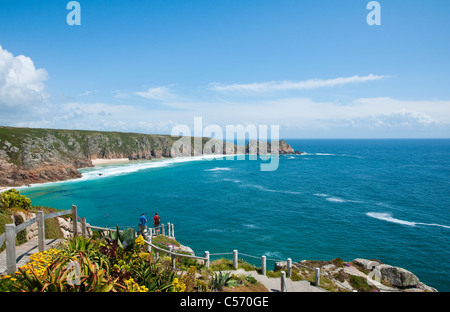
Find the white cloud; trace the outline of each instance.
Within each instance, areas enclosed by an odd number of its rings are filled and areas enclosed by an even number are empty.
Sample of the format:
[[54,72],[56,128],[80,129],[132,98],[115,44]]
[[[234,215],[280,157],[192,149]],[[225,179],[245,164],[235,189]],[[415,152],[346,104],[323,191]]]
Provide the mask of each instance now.
[[340,77],[332,79],[322,80],[324,79],[315,79],[297,82],[289,81],[276,81],[245,84],[228,84],[210,83],[210,89],[221,92],[265,92],[289,90],[305,90],[326,87],[330,87],[348,84],[379,80],[388,77],[384,75],[375,75],[371,74],[363,77],[357,75],[350,77]]
[[190,110],[168,110],[164,107],[156,108],[128,105],[115,105],[104,103],[72,102],[59,105],[53,112],[37,119],[26,119],[16,120],[16,126],[44,127],[150,133],[163,133],[170,134],[172,127],[178,124],[188,125],[192,129],[193,118],[198,116],[203,118],[203,124],[217,124],[225,129],[225,125],[281,125],[281,136],[298,137],[447,137],[450,130],[450,101],[402,101],[389,98],[371,98],[357,99],[346,104],[331,102],[320,102],[305,98],[288,98],[249,102],[234,101],[189,102]]
[[45,82],[48,77],[47,71],[44,69],[36,69],[32,60],[28,57],[22,55],[14,56],[8,51],[4,49],[0,45],[0,106],[25,108],[34,105],[38,105],[48,98],[48,96],[45,92]]
[[172,101],[177,99],[177,95],[173,94],[169,87],[163,86],[159,86],[157,87],[153,87],[144,92],[135,92],[135,94],[145,98],[150,99],[166,102],[167,101]]
[[97,94],[98,92],[98,90],[88,90],[84,92],[83,92],[77,95],[80,96],[87,96],[93,94]]

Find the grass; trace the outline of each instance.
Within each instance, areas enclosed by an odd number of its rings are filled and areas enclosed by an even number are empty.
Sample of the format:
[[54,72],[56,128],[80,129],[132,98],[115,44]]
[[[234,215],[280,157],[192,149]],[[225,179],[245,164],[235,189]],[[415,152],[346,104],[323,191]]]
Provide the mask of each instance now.
[[156,243],[160,245],[162,245],[168,249],[169,244],[171,244],[178,247],[181,245],[179,242],[173,239],[166,236],[158,235],[159,236],[152,237],[152,243]]

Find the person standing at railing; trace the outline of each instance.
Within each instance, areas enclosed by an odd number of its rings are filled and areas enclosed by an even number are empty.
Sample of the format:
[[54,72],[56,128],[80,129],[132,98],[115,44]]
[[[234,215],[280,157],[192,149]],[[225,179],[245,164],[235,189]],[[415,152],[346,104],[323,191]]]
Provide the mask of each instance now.
[[144,213],[142,213],[142,215],[139,219],[140,223],[139,224],[139,234],[143,235],[141,236],[146,236],[147,220]]
[[154,227],[156,231],[156,235],[159,235],[159,228],[161,219],[157,212],[155,212],[155,215],[153,219],[154,221]]

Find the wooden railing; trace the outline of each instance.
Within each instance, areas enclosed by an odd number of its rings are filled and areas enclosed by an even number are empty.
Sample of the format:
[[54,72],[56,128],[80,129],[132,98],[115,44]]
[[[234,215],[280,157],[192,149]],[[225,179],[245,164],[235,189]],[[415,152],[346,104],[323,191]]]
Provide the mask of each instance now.
[[[38,231],[38,248],[39,252],[43,252],[45,247],[45,225],[44,220],[52,218],[72,214],[73,220],[77,220],[77,207],[74,205],[72,205],[72,209],[60,211],[54,213],[46,214],[42,211],[38,211],[35,217],[24,222],[19,225],[11,224],[5,224],[5,231],[0,237],[0,249],[6,242],[6,258],[7,274],[14,274],[17,268],[16,265],[16,234],[24,230],[35,223],[37,223]],[[78,234],[77,222],[73,222],[73,233]]]
[[[80,218],[77,214],[77,206],[72,205],[72,209],[46,214],[42,211],[38,211],[36,217],[26,221],[17,226],[14,224],[5,224],[5,233],[0,236],[0,249],[6,241],[6,250],[7,274],[14,274],[16,271],[16,259],[15,240],[16,234],[35,223],[38,223],[38,248],[39,252],[44,252],[45,236],[44,220],[52,218],[72,214],[72,221],[76,220],[76,222],[72,222],[72,231],[73,235],[88,235],[88,229],[102,231],[116,231],[116,229],[95,226],[87,224],[84,217]],[[148,251],[154,250],[157,258],[160,252],[170,255],[172,259],[172,265],[175,269],[176,258],[188,258],[203,261],[204,265],[209,268],[211,255],[222,255],[220,254],[212,254],[208,251],[204,251],[204,256],[199,256],[177,252],[176,250],[163,248],[154,244],[152,237],[160,234],[165,236],[165,225],[162,223],[160,227],[148,229],[147,235],[143,235]],[[281,292],[286,291],[286,276],[290,278],[292,270],[292,260],[288,257],[286,265],[286,271],[281,272]],[[266,276],[266,260],[283,261],[275,259],[266,259],[266,256],[260,256],[262,274]],[[307,268],[315,271],[315,286],[319,286],[321,273],[319,268]],[[238,269],[238,251],[233,249],[233,269]],[[175,238],[174,233],[174,225],[168,222],[167,227],[168,237]],[[81,233],[78,233],[78,220],[81,224]],[[257,258],[259,257],[242,254],[241,255]]]

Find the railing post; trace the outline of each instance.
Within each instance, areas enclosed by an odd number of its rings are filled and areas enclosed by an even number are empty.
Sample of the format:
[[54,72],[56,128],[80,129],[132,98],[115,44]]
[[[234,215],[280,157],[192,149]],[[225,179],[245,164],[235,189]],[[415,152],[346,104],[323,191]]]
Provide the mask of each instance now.
[[287,272],[283,271],[281,273],[281,285],[280,285],[281,287],[280,291],[282,292],[286,292],[286,273]]
[[175,239],[174,230],[174,225],[172,222],[171,226],[171,230],[172,238]]
[[315,281],[314,285],[318,287],[320,283],[320,268],[315,268]]
[[6,224],[5,227],[5,234],[6,252],[6,256],[7,272],[10,276],[16,272],[16,258],[15,239],[16,235],[15,230],[16,227],[15,224]]
[[78,235],[77,218],[77,207],[76,205],[72,205],[72,209],[73,225],[73,234],[74,236]]
[[209,268],[210,264],[210,255],[209,251],[205,251],[205,264],[204,264],[206,268]]
[[161,224],[162,235],[165,236],[165,229],[164,224]]
[[168,222],[168,236],[170,239],[171,235],[171,223]]
[[261,263],[262,275],[264,275],[265,277],[266,273],[266,256],[262,256],[261,259]]
[[[150,235],[148,235],[147,239],[151,244],[152,242],[152,230],[153,229],[149,228],[150,232]],[[147,245],[147,250],[150,254],[151,250],[151,247],[148,243]]]
[[287,277],[291,278],[292,270],[292,262],[291,258],[288,258],[287,261]]
[[87,231],[86,230],[86,217],[82,217],[82,235],[85,236],[86,236]]
[[233,250],[233,269],[236,270],[237,270],[238,266],[238,250]]
[[43,252],[45,247],[45,231],[44,212],[42,211],[38,211],[37,214],[36,221],[37,219],[38,233],[38,250],[39,252]]

